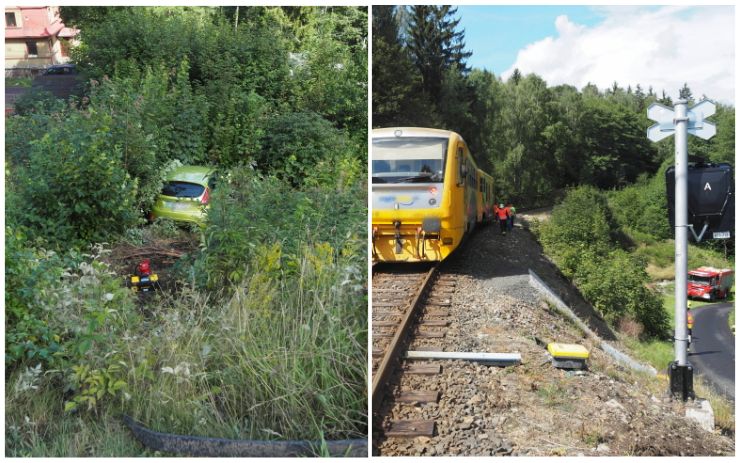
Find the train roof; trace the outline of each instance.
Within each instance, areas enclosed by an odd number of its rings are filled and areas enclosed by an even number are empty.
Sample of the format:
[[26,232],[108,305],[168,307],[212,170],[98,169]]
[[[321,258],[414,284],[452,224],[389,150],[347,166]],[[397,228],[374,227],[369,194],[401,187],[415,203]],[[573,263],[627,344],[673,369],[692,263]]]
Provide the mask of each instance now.
[[391,127],[387,128],[372,129],[372,133],[373,137],[387,137],[396,136],[396,132],[400,130],[401,132],[401,136],[412,137],[430,137],[449,138],[454,135],[459,136],[456,132],[438,129],[417,127]]

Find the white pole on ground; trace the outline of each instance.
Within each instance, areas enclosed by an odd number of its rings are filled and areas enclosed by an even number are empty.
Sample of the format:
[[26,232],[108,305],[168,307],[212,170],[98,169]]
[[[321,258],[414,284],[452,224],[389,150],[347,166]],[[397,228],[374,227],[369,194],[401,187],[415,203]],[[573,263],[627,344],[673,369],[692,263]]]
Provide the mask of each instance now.
[[688,342],[687,335],[687,284],[688,262],[688,154],[687,143],[688,131],[687,100],[677,100],[674,105],[675,117],[674,121],[675,127],[675,246],[675,358],[678,366],[686,366]]

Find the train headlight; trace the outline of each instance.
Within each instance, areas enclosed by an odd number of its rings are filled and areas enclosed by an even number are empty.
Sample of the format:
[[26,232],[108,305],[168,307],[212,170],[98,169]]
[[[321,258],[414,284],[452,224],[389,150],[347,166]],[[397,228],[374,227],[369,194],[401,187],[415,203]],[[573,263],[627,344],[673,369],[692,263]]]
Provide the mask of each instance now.
[[430,198],[428,202],[430,206],[431,205],[435,205],[437,201],[435,200],[437,199],[431,198]]
[[429,188],[429,194],[434,195],[436,195],[438,191],[436,187],[433,186]]

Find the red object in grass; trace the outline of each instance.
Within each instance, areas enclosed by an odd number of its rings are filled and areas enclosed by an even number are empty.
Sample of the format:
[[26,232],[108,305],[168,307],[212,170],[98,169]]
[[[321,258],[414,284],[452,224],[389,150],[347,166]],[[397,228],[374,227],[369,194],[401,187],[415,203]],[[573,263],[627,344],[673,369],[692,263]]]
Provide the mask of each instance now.
[[138,265],[137,270],[140,276],[146,276],[150,275],[151,272],[150,267],[150,259],[143,259]]

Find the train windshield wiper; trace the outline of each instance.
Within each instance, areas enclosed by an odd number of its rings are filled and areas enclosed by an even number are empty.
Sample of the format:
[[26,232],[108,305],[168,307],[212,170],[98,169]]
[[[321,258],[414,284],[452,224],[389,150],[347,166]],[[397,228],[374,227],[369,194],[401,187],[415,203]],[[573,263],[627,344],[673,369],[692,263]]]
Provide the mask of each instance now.
[[396,183],[415,182],[415,181],[426,180],[431,180],[433,176],[431,173],[422,173],[424,174],[401,178],[396,180]]

